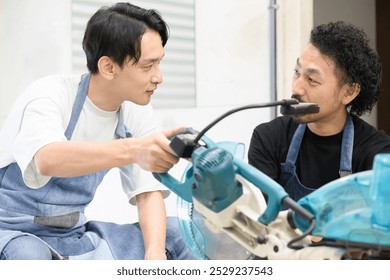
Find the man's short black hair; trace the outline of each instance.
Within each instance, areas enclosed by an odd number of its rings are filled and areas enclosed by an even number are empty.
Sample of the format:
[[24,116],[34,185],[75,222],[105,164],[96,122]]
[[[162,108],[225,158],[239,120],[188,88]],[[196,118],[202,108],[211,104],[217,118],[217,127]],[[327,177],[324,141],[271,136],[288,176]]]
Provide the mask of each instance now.
[[114,60],[121,68],[128,57],[137,63],[141,55],[141,40],[144,33],[149,30],[154,30],[160,34],[163,47],[166,43],[169,35],[169,30],[167,25],[158,12],[152,9],[148,10],[128,3],[117,3],[110,7],[102,7],[92,16],[88,22],[84,36],[82,45],[86,55],[88,70],[93,74],[98,73],[98,61],[103,56],[107,56]]

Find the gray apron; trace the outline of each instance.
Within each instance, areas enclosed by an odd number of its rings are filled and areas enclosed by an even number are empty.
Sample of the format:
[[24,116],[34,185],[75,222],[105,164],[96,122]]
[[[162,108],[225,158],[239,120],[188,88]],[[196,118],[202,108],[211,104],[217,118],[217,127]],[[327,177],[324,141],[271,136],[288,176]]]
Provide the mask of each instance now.
[[[45,242],[51,250],[54,259],[143,259],[145,250],[141,231],[138,223],[123,225],[119,225],[112,223],[92,221],[87,222],[84,212],[85,208],[92,200],[99,185],[108,171],[104,170],[96,173],[77,177],[65,178],[52,177],[48,183],[39,189],[32,189],[26,186],[23,181],[21,172],[16,162],[0,169],[0,253],[9,241],[19,236],[28,235],[38,238]],[[65,133],[66,138],[70,140],[87,95],[90,78],[90,74],[84,74],[81,80],[69,123]],[[123,121],[122,111],[120,108],[116,133],[118,138],[131,137],[131,133],[127,131]],[[170,232],[167,232],[167,257],[175,258],[179,257],[174,250],[176,244],[171,242],[179,243],[177,239],[168,240]],[[176,221],[167,219],[167,228],[175,226],[170,224]]]
[[[293,136],[287,155],[286,162],[281,164],[281,173],[279,178],[279,182],[284,188],[291,198],[296,201],[314,191],[316,189],[309,188],[303,185],[300,181],[296,173],[296,168],[295,163],[297,159],[304,134],[306,128],[306,124],[300,124],[297,128]],[[352,173],[352,156],[354,136],[354,125],[351,116],[348,114],[343,134],[341,150],[340,167],[339,172],[341,178]]]

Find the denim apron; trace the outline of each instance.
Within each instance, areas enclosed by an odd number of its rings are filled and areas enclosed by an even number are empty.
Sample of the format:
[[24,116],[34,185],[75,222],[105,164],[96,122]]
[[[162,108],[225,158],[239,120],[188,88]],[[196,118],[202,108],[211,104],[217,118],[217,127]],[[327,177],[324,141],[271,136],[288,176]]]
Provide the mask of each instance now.
[[[19,236],[28,235],[41,239],[49,246],[54,259],[144,259],[144,245],[141,231],[138,223],[123,225],[118,225],[113,223],[93,221],[88,222],[84,214],[85,207],[91,202],[99,185],[108,171],[104,170],[92,174],[69,178],[60,178],[52,177],[48,183],[39,189],[31,189],[24,184],[19,166],[14,162],[0,170],[0,253],[9,241]],[[82,76],[68,126],[65,132],[66,139],[70,140],[87,95],[90,77],[89,73]],[[167,256],[173,258],[179,257],[173,249],[178,246],[179,241],[174,237],[181,234],[167,232]],[[119,108],[118,124],[116,130],[117,137],[122,138],[133,136],[125,127],[123,120],[122,110]],[[172,221],[167,219],[167,230],[168,230]]]
[[[297,159],[304,134],[306,128],[306,124],[300,124],[297,128],[293,136],[287,155],[286,162],[281,164],[281,173],[279,178],[279,182],[292,199],[296,201],[314,191],[316,189],[305,187],[300,181],[296,173],[296,168],[295,163]],[[341,150],[340,167],[339,172],[341,178],[352,173],[352,155],[354,136],[354,125],[351,116],[348,114],[343,133]]]

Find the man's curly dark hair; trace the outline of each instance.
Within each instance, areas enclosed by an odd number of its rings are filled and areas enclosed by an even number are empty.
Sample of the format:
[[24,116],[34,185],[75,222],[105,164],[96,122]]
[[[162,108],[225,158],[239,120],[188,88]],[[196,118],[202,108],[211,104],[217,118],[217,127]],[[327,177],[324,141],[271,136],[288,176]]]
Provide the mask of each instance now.
[[370,113],[373,107],[379,98],[382,75],[382,66],[377,53],[369,44],[369,40],[363,30],[353,25],[340,21],[320,25],[311,30],[310,43],[316,47],[322,54],[332,59],[336,65],[336,75],[339,77],[340,85],[347,83],[350,85],[359,84],[361,89],[357,97],[348,105],[350,113],[359,116],[363,115],[366,112]]

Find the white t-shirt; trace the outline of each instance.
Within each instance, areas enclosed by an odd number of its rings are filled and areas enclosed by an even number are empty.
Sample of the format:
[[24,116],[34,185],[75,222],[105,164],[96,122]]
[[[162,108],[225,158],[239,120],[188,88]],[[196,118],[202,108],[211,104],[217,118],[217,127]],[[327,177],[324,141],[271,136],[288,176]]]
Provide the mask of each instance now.
[[[0,133],[0,168],[16,162],[19,166],[23,175],[23,180],[29,188],[40,188],[49,181],[50,177],[40,175],[35,165],[33,158],[36,152],[44,146],[52,142],[67,141],[64,132],[68,125],[81,76],[60,76],[56,75],[42,78],[33,83],[23,92],[14,105]],[[115,131],[118,120],[118,113],[104,111],[94,105],[87,97],[74,130],[71,140],[84,141],[105,141],[115,139]],[[123,189],[131,204],[135,204],[135,196],[140,193],[158,190],[162,190],[165,198],[169,193],[168,189],[157,181],[150,172],[143,170],[136,164],[119,167]],[[122,106],[124,121],[125,125],[134,137],[141,137],[150,134],[155,130],[155,124],[153,118],[153,111],[150,105],[142,106],[126,101]]]

